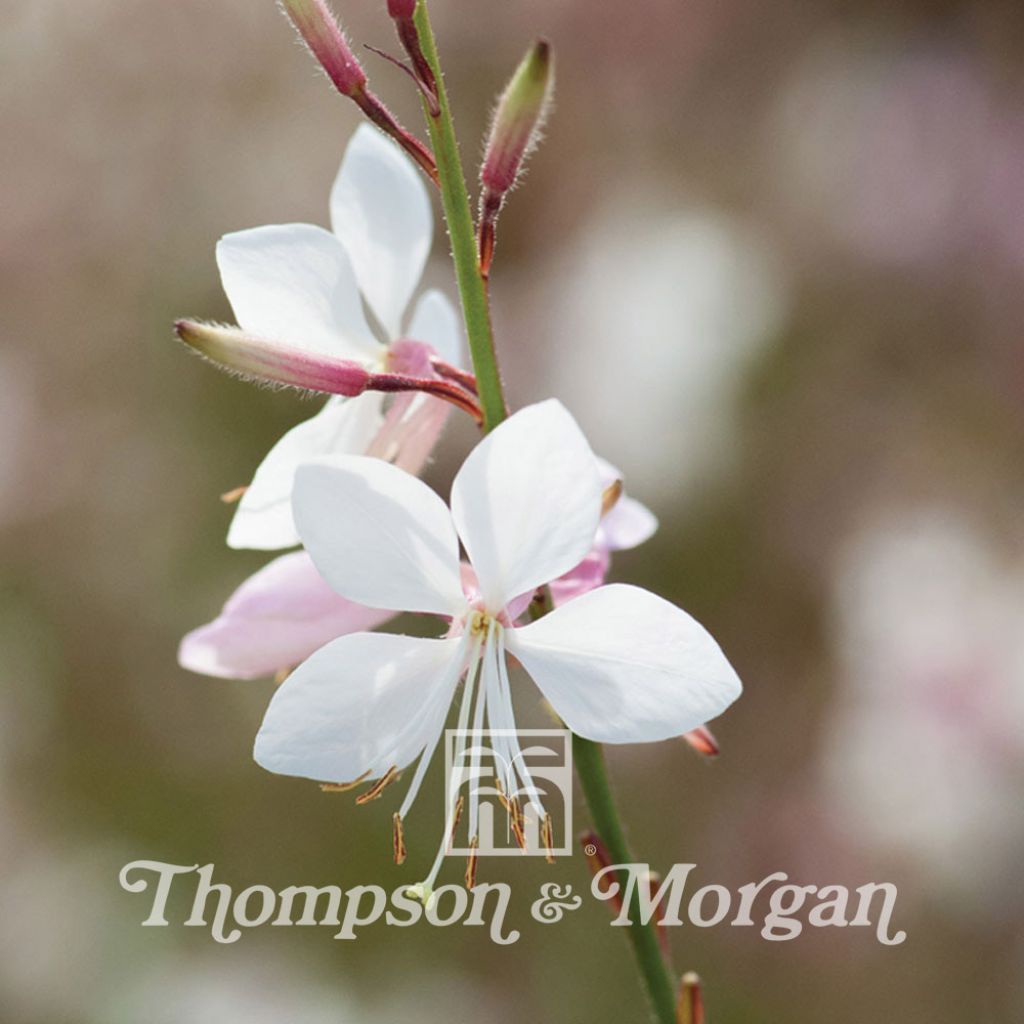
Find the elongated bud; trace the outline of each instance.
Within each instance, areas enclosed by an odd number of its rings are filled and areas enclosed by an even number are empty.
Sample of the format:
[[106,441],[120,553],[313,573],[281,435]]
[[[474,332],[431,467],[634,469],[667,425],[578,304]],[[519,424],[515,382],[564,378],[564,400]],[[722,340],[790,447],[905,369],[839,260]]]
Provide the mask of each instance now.
[[366,82],[366,75],[351,49],[337,21],[324,0],[281,0],[282,7],[311,51],[339,91],[345,96],[353,96],[362,90]]
[[700,978],[695,972],[689,972],[682,976],[676,1010],[677,1024],[705,1024],[705,1017]]
[[553,59],[550,46],[545,40],[539,40],[530,50],[517,69],[500,99],[494,116],[481,170],[481,181],[485,191],[501,197],[514,186],[525,159],[537,142],[549,104],[553,83]]
[[313,354],[255,336],[233,327],[182,320],[174,324],[178,337],[196,351],[222,368],[247,378],[309,390],[352,397],[362,394],[372,383],[372,375],[356,362]]
[[540,39],[530,50],[517,69],[500,99],[493,119],[480,174],[481,184],[478,242],[480,269],[485,278],[489,276],[496,242],[496,223],[506,197],[517,181],[526,159],[537,143],[550,102],[554,79],[552,50],[546,41]]
[[388,12],[391,17],[397,19],[412,18],[416,8],[417,0],[388,0]]

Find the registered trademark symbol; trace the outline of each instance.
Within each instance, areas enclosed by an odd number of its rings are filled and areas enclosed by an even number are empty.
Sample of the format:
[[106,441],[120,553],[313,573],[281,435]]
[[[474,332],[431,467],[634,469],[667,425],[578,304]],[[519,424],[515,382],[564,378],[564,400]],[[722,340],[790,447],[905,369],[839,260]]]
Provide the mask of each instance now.
[[592,844],[587,844],[584,848],[584,853],[588,856],[592,856],[596,855],[597,851],[596,845]]

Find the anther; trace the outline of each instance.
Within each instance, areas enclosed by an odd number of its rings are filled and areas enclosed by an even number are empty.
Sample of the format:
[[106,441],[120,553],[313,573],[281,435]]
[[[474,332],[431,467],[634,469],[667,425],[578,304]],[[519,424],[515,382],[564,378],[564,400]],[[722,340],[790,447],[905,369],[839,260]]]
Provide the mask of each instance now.
[[369,769],[354,780],[349,782],[333,783],[320,783],[320,790],[327,793],[342,793],[350,791],[362,783],[372,773]]
[[220,500],[226,504],[233,504],[239,501],[249,489],[249,485],[243,485],[225,492],[220,495]]
[[525,853],[527,850],[527,842],[524,827],[524,817],[517,798],[513,797],[510,801],[511,807],[510,822],[512,831],[518,845]]
[[547,813],[544,820],[541,831],[542,840],[545,847],[545,856],[547,863],[552,864],[556,863],[553,848],[553,827],[551,815]]
[[397,866],[404,863],[406,858],[406,848],[404,838],[403,822],[400,814],[397,811],[393,816],[393,846],[394,860]]
[[467,860],[467,866],[465,876],[465,887],[470,891],[475,887],[476,881],[479,840],[478,836],[473,836],[470,842],[470,851]]
[[400,776],[397,766],[391,766],[385,774],[367,790],[356,798],[356,805],[363,805],[379,798],[385,788],[397,780]]

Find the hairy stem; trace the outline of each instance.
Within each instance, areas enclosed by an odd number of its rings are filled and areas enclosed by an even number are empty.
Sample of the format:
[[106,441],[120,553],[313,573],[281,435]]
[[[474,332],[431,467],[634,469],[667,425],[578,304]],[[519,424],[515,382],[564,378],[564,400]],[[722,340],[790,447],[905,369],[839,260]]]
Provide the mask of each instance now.
[[[611,791],[600,745],[573,734],[574,764],[597,832],[607,849],[613,864],[635,863],[625,837]],[[675,991],[653,923],[643,924],[639,916],[638,897],[634,892],[632,902],[624,908],[632,922],[626,930],[639,968],[659,1024],[675,1024]],[[625,873],[621,871],[618,882],[625,894],[627,879]]]
[[424,108],[438,171],[442,204],[448,231],[469,346],[483,413],[485,432],[494,428],[506,417],[507,411],[495,352],[487,285],[480,266],[471,207],[435,41],[424,0],[419,0],[414,19],[423,56],[431,70],[437,92],[436,114],[425,101]]
[[[483,419],[484,433],[501,423],[508,415],[495,351],[486,274],[481,265],[471,207],[435,41],[425,0],[419,0],[414,17],[420,48],[431,73],[436,90],[437,104],[423,103],[436,163],[443,209],[451,244],[453,260]],[[616,863],[632,863],[607,778],[601,746],[573,734],[574,762],[595,826]],[[653,926],[640,924],[638,919],[627,929],[636,959],[660,1024],[675,1024],[675,993]],[[550,597],[546,597],[543,610],[550,610]]]

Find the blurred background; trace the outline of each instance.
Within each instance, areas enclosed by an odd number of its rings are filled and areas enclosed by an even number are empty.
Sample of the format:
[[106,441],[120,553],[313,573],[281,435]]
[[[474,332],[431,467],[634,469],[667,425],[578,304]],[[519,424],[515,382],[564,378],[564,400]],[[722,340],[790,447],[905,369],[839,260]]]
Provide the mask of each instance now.
[[[735,887],[781,870],[805,884],[895,881],[904,946],[879,947],[869,929],[809,930],[792,943],[766,943],[751,929],[675,930],[675,964],[703,974],[711,1022],[1016,1022],[1024,1019],[1024,534],[1019,513],[1024,485],[1024,16],[1014,3],[768,3],[763,0],[431,2],[467,164],[476,157],[492,100],[534,34],[547,34],[558,52],[558,100],[545,143],[503,216],[494,282],[498,338],[514,404],[557,393],[663,526],[645,547],[617,558],[613,575],[660,590],[710,627],[746,682],[746,696],[714,726],[723,754],[709,765],[680,743],[612,750],[611,769],[636,852],[655,867],[696,861],[702,880]],[[550,929],[528,920],[525,895],[550,876],[583,889],[590,879],[578,855],[550,872],[533,862],[502,861],[520,903],[521,942],[498,948],[470,929],[370,928],[358,943],[333,942],[328,930],[255,930],[234,946],[216,947],[205,929],[139,929],[146,899],[120,891],[116,874],[129,859],[209,863],[233,886],[404,882],[434,850],[416,850],[405,870],[390,864],[390,802],[363,808],[255,767],[250,747],[273,683],[209,681],[176,667],[178,637],[210,617],[264,557],[227,550],[221,492],[245,482],[273,439],[319,405],[231,380],[190,357],[171,337],[176,316],[230,319],[212,256],[221,233],[270,222],[327,222],[327,193],[356,116],[316,72],[271,1],[39,0],[0,8],[0,431],[0,650],[0,1017],[8,1024],[212,1024],[218,1022],[643,1021],[642,1001],[625,942],[595,904]],[[383,0],[347,0],[340,8],[354,41],[395,48]],[[413,125],[417,103],[403,75],[367,53],[372,85]],[[443,489],[473,437],[453,424],[429,477]],[[522,685],[520,724],[546,724],[534,694]],[[441,238],[429,278],[455,296]]]

